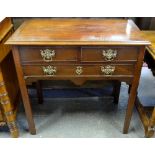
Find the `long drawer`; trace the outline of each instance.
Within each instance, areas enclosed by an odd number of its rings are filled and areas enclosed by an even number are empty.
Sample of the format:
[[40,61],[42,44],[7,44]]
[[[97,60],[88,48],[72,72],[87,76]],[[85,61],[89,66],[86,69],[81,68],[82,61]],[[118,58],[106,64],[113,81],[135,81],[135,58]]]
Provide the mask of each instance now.
[[77,52],[79,52],[80,51],[78,47],[60,46],[52,46],[48,47],[44,46],[32,47],[34,46],[26,47],[24,46],[19,48],[21,59],[22,62],[46,62],[67,61],[77,61]]
[[46,76],[44,75],[53,76],[91,76],[114,76],[118,75],[125,76],[129,76],[133,75],[134,71],[134,65],[123,64],[110,64],[112,65],[107,64],[87,65],[53,65],[47,64],[49,65],[23,65],[23,70],[24,76]]
[[138,55],[138,48],[134,47],[82,47],[81,54],[81,61],[86,62],[102,62],[106,61],[111,62],[120,61],[118,62],[123,61],[137,61]]

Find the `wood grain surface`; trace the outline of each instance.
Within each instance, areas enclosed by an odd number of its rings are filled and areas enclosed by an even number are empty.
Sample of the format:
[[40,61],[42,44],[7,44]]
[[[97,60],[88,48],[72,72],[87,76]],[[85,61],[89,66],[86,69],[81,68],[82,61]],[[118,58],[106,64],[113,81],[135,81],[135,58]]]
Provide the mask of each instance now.
[[33,19],[24,22],[6,43],[6,44],[19,45],[89,45],[109,45],[107,44],[114,45],[145,45],[150,44],[149,42],[141,37],[141,33],[137,26],[136,26],[132,20],[112,19],[56,19],[52,20],[48,19]]

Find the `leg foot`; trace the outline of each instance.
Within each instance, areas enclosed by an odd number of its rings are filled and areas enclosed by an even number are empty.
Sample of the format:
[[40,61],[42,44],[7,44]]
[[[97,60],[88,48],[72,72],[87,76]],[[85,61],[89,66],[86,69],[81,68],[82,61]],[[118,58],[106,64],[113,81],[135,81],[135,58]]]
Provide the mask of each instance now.
[[145,136],[146,138],[150,138],[153,137],[154,133],[154,128],[147,127],[149,128],[146,130],[145,131]]
[[36,135],[36,129],[31,129],[30,133],[33,135]]
[[8,126],[12,137],[14,138],[18,138],[19,136],[19,132],[17,128],[16,122],[12,121],[14,122],[8,122]]

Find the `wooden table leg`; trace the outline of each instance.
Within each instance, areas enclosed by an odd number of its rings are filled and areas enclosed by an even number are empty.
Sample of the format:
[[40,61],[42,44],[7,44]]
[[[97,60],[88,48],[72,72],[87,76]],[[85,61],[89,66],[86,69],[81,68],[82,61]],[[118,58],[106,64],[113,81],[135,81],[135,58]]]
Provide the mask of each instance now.
[[9,98],[7,90],[5,86],[4,79],[3,81],[3,76],[1,70],[0,71],[0,103],[2,108],[4,112],[5,118],[6,118],[7,124],[9,128],[11,135],[13,138],[17,138],[19,136],[19,132],[16,124],[15,115],[13,111],[13,109],[10,98]]
[[37,92],[38,102],[39,104],[43,104],[43,98],[42,85],[42,81],[37,81],[36,84],[36,88]]
[[25,81],[23,72],[21,66],[20,61],[19,52],[17,47],[13,47],[13,56],[15,61],[16,61],[15,65],[17,73],[18,80],[21,93],[24,106],[25,110],[28,123],[29,127],[29,130],[31,134],[36,134],[36,131],[34,121],[33,119],[31,106],[28,94],[28,91],[26,87],[26,83]]
[[131,90],[131,85],[129,85],[128,92],[129,95]]
[[148,129],[147,134],[145,131],[145,136],[149,138],[152,137],[153,137],[153,136],[155,132],[155,108],[154,106],[152,114],[149,121]]
[[121,83],[120,81],[115,81],[113,85],[113,93],[112,93],[114,97],[114,103],[117,104],[118,104],[119,98],[120,93]]
[[150,120],[149,124],[150,128],[154,129],[155,123],[155,107],[154,107]]
[[131,84],[129,96],[127,108],[126,113],[124,124],[123,132],[124,134],[128,133],[128,131],[130,123],[133,110],[135,104],[135,100],[137,95],[137,90],[139,83],[139,82],[141,71],[142,66],[143,62],[144,55],[145,49],[145,47],[141,47],[140,52],[137,63],[135,66],[134,78],[133,79]]
[[133,84],[131,87],[131,88],[129,96],[128,104],[127,107],[125,119],[123,132],[124,134],[128,133],[128,129],[130,124],[132,114],[135,101],[137,94],[137,90]]

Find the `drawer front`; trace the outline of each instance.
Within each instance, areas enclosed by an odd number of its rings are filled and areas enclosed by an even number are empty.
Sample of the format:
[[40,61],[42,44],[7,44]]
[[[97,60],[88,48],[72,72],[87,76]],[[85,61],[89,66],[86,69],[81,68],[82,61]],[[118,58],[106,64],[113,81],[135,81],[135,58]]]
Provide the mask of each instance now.
[[118,62],[123,61],[137,61],[138,53],[138,49],[135,47],[123,47],[117,48],[119,47],[114,48],[114,47],[105,48],[99,47],[101,48],[97,47],[99,48],[93,47],[82,47],[81,54],[81,60],[84,62],[104,62],[106,61],[111,62],[109,61],[113,62],[120,61]]
[[39,65],[24,65],[23,68],[24,76],[41,76],[45,75],[54,76],[117,76],[115,75],[129,76],[133,75],[134,69],[134,65],[117,65],[113,64],[111,65],[107,64],[89,65],[52,65],[48,64],[50,65],[43,65],[45,66]]
[[24,62],[47,62],[64,61],[77,61],[77,52],[80,51],[78,47],[63,47],[59,46],[57,47],[53,46],[47,47],[43,46],[45,47],[20,47],[19,52],[20,50],[21,61]]

